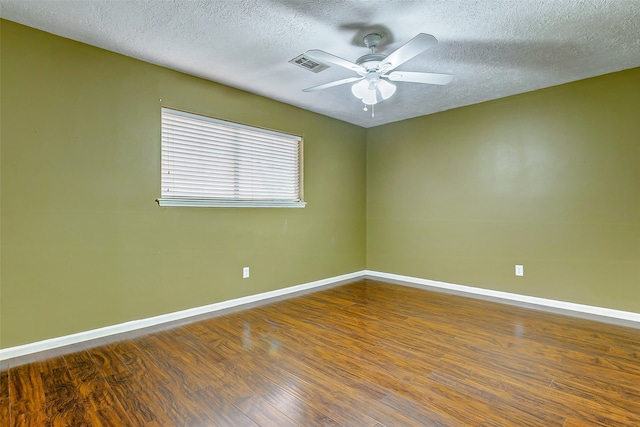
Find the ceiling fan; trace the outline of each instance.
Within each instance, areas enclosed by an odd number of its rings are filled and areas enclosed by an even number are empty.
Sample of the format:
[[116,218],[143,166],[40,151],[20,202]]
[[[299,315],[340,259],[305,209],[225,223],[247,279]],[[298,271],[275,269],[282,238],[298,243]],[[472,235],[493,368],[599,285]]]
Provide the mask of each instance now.
[[351,62],[321,50],[309,50],[304,54],[310,58],[321,62],[330,63],[354,72],[359,75],[303,89],[304,92],[313,92],[349,83],[356,82],[352,87],[352,93],[364,103],[364,110],[367,111],[367,106],[372,106],[381,101],[389,98],[395,93],[396,87],[388,81],[399,82],[409,82],[442,85],[446,85],[453,79],[453,75],[436,73],[401,71],[393,71],[399,66],[418,55],[437,43],[437,39],[432,35],[421,33],[389,55],[376,53],[376,49],[382,38],[381,34],[373,33],[365,36],[363,40],[366,47],[370,49],[370,53],[360,57],[355,62]]

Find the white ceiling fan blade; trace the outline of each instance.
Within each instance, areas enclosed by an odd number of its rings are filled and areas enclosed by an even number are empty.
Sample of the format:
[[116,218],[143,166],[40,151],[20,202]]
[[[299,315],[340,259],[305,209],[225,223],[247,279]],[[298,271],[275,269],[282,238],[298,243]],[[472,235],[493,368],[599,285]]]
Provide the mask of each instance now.
[[408,42],[386,57],[381,64],[382,72],[390,71],[423,52],[430,47],[437,44],[437,40],[434,36],[424,33],[420,33]]
[[352,78],[348,78],[316,86],[304,89],[303,88],[303,92],[310,92],[317,91],[348,83],[353,82],[364,79],[364,77],[350,77]]
[[355,72],[362,75],[366,74],[366,70],[362,66],[328,53],[320,50],[310,50],[304,53],[306,55],[321,62],[327,62],[347,69]]
[[440,85],[445,85],[451,82],[454,76],[449,74],[430,73],[422,72],[414,72],[394,71],[385,76],[391,81],[410,82],[431,84]]

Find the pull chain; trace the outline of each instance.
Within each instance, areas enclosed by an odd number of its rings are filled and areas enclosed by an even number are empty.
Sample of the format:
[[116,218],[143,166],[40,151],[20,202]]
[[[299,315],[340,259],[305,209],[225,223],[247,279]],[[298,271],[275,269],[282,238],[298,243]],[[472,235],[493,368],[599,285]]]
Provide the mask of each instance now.
[[[375,104],[371,105],[371,117],[374,118],[375,116]],[[368,106],[369,105],[365,104],[364,105],[363,111],[368,111]]]

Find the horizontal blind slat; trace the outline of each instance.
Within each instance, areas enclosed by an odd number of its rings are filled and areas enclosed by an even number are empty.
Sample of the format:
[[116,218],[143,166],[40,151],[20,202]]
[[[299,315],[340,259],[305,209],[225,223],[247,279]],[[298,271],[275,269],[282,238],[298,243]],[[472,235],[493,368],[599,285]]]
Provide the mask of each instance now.
[[267,141],[274,141],[296,143],[299,139],[284,138],[259,132],[249,132],[229,126],[210,125],[205,122],[196,123],[195,121],[190,123],[178,121],[174,121],[170,119],[165,119],[162,126],[162,130],[170,131],[199,134],[218,134],[222,137],[232,137],[244,140]]
[[273,144],[249,141],[242,140],[231,138],[218,138],[217,135],[203,135],[181,134],[163,132],[162,136],[163,146],[168,146],[173,144],[177,144],[187,146],[194,146],[205,150],[210,148],[224,147],[228,149],[243,149],[253,151],[268,151],[280,155],[286,155],[297,152],[297,145],[287,144]]
[[284,176],[289,176],[293,177],[298,175],[297,168],[293,167],[289,169],[282,167],[274,167],[269,164],[247,163],[237,163],[220,161],[215,164],[198,162],[196,158],[193,161],[183,160],[179,162],[162,161],[162,173],[170,173],[182,171],[191,171],[203,173],[208,172],[212,173],[216,172],[247,173],[263,173],[269,176],[273,175]]
[[233,153],[205,151],[200,152],[196,150],[182,149],[178,147],[165,150],[163,157],[163,159],[178,161],[182,158],[196,160],[201,163],[204,162],[229,161],[238,161],[253,162],[267,164],[271,164],[275,166],[279,164],[284,164],[290,167],[289,165],[297,164],[299,160],[299,157],[287,157],[277,158],[265,156],[259,156],[233,155]]
[[277,139],[285,141],[301,141],[300,137],[288,134],[251,127],[230,122],[225,122],[203,116],[188,118],[183,117],[181,113],[175,110],[170,111],[164,111],[162,114],[162,125],[167,127],[172,126],[176,127],[189,128],[199,131],[224,132],[241,134],[250,137],[256,137],[261,140]]
[[221,141],[231,141],[235,143],[253,144],[260,145],[268,145],[279,148],[280,147],[295,146],[299,142],[272,138],[261,138],[250,135],[246,135],[229,132],[220,132],[213,130],[202,130],[190,128],[186,128],[177,126],[162,126],[162,134],[169,136],[183,136],[184,138],[201,139],[207,139],[212,138]]
[[258,184],[253,183],[239,184],[234,180],[233,176],[225,177],[204,177],[182,176],[171,176],[163,181],[172,188],[179,188],[199,185],[204,187],[211,186],[211,187],[232,188],[241,186],[266,187],[279,187],[296,188],[300,185],[298,180],[276,179],[263,180]]

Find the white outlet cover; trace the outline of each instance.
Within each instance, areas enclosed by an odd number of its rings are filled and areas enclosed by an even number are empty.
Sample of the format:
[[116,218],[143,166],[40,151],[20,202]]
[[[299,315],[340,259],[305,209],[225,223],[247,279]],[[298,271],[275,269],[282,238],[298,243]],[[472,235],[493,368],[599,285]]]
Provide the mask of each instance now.
[[518,276],[524,276],[524,272],[523,265],[515,265],[515,275]]
[[243,278],[249,278],[250,276],[250,268],[248,267],[243,267]]

